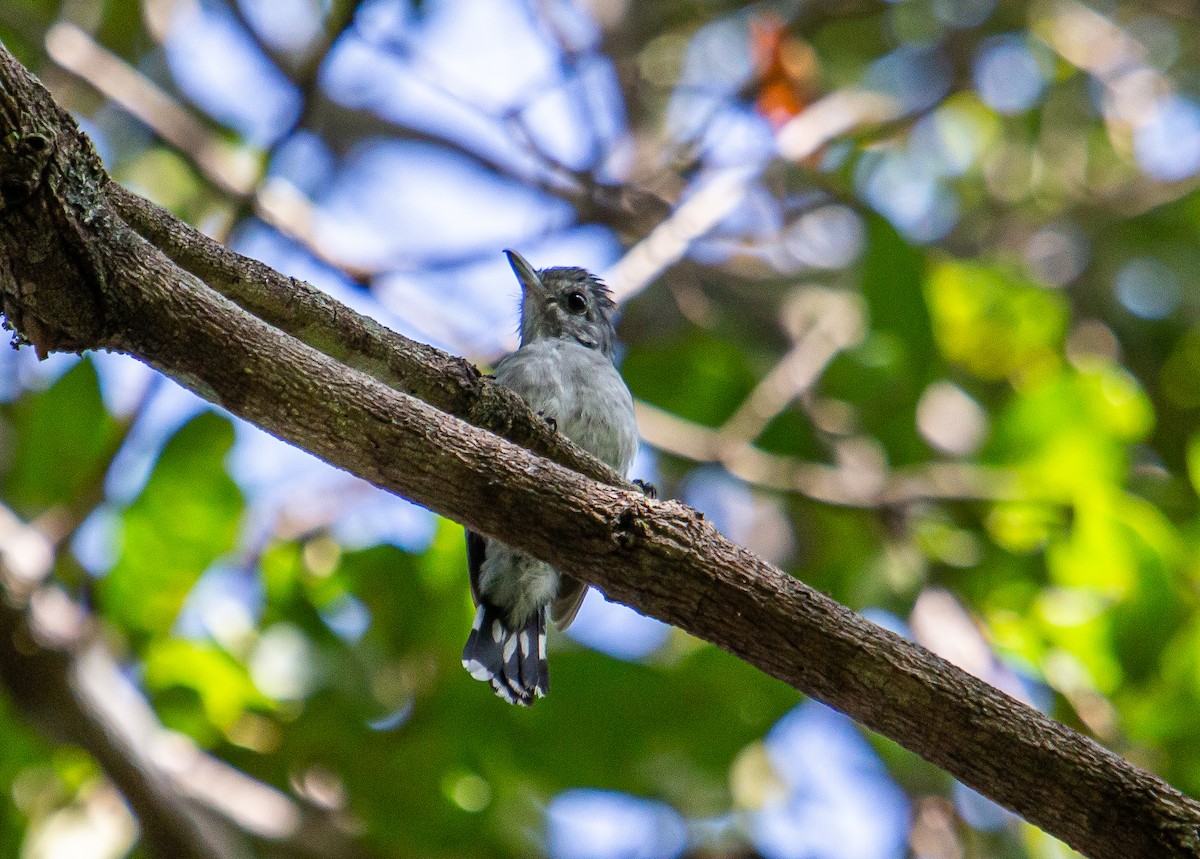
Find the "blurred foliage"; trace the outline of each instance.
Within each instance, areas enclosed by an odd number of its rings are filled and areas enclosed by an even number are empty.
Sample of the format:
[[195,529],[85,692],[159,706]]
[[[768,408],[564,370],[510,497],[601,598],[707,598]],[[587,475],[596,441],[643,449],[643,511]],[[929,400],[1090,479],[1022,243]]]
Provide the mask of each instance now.
[[[498,250],[516,246],[536,263],[607,268],[711,177],[739,171],[746,198],[622,308],[622,370],[637,398],[684,421],[691,436],[721,440],[701,455],[671,428],[649,426],[639,474],[704,511],[726,533],[833,597],[909,635],[1200,797],[1200,601],[1196,598],[1200,537],[1200,302],[1191,279],[1200,266],[1200,26],[1187,4],[1008,0],[839,0],[823,3],[666,2],[134,0],[96,4],[10,0],[0,6],[0,38],[79,119],[115,177],[238,249],[319,286],[401,331],[488,364],[512,344],[516,289]],[[146,389],[152,370],[110,354],[47,361],[6,349],[0,360],[0,502],[63,541],[57,582],[98,615],[108,644],[163,724],[251,776],[335,813],[380,856],[742,856],[879,859],[902,856],[1061,857],[1066,850],[891,743],[861,732],[717,649],[596,600],[551,648],[553,694],[529,711],[504,706],[458,665],[471,614],[461,530],[298,455],[168,384]],[[118,825],[100,840],[97,821],[122,819],[93,760],[32,733],[10,701],[0,698],[0,856],[51,857],[49,843],[92,843],[96,858],[139,850]],[[864,87],[892,98],[892,118],[859,126],[796,162],[780,157],[774,132],[811,117],[822,95]],[[849,495],[831,500],[802,482],[785,492],[785,464],[834,468]],[[737,469],[746,444],[780,458],[753,475]],[[830,342],[820,362],[772,376],[790,354],[808,360]]]
[[165,446],[141,494],[125,508],[120,525],[123,550],[114,567],[99,583],[98,592],[105,615],[131,635],[157,637],[168,633],[189,591],[206,568],[234,545],[243,498],[233,480],[224,472],[223,459],[233,444],[233,432],[229,422],[213,414],[202,414],[180,429]]
[[115,422],[107,413],[101,399],[95,369],[85,361],[69,371],[50,389],[24,398],[14,404],[9,425],[13,432],[11,456],[5,476],[5,499],[15,511],[29,516],[58,504],[66,504],[82,491],[84,482],[97,479],[97,470],[107,467],[106,450],[116,431]]

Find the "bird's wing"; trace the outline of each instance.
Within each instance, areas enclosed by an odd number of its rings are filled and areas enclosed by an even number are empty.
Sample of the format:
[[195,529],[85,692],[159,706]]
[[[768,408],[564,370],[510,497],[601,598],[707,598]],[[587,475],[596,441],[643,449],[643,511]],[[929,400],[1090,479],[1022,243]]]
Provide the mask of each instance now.
[[[530,407],[544,416],[557,421],[559,430],[566,429],[561,422],[570,410],[570,396],[561,378],[562,343],[542,340],[527,345],[502,359],[495,367],[496,381],[520,395]],[[563,574],[558,594],[551,606],[551,618],[560,629],[566,629],[576,616],[587,590],[586,584]]]
[[485,558],[486,540],[483,536],[475,532],[468,530],[465,531],[469,577],[472,596],[476,604],[480,604],[480,595],[478,589],[478,582],[482,564]]
[[551,417],[559,417],[549,412],[558,410],[561,388],[558,363],[556,357],[555,344],[544,341],[538,341],[504,357],[496,364],[494,373],[497,382],[520,395],[533,410],[546,413]]
[[575,618],[579,610],[588,589],[586,584],[563,573],[558,593],[551,607],[551,617],[557,627],[561,630],[566,630]]
[[[513,390],[520,395],[535,409],[542,407],[536,395],[539,391],[538,379],[549,370],[535,353],[523,348],[504,357],[495,365],[494,374],[498,383]],[[472,596],[477,605],[482,604],[478,585],[482,565],[485,559],[487,540],[483,535],[467,530],[466,535],[468,569]]]

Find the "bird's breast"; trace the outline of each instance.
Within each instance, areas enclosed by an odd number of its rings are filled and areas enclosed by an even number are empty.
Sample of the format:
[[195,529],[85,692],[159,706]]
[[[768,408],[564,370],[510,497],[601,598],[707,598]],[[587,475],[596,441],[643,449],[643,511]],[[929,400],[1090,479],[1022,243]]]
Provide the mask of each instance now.
[[610,360],[601,353],[570,341],[539,341],[524,347],[503,360],[496,368],[496,380],[519,393],[534,409],[555,420],[557,429],[577,444],[623,474],[627,472],[637,448],[637,431],[631,395],[624,381]]

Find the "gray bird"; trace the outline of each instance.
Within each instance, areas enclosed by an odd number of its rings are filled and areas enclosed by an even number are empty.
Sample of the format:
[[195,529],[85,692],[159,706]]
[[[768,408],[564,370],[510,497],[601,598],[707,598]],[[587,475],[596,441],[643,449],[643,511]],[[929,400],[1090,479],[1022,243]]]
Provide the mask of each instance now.
[[[496,364],[495,380],[516,392],[554,428],[625,476],[637,450],[638,434],[631,393],[613,363],[615,305],[605,284],[582,268],[562,267],[535,270],[523,257],[511,250],[505,252],[522,288],[520,348]],[[575,618],[588,586],[494,539],[467,532],[468,564],[472,593],[478,609],[461,659],[473,678],[489,682],[497,694],[509,702],[527,706],[549,691],[549,677],[546,656],[546,614],[563,630]]]

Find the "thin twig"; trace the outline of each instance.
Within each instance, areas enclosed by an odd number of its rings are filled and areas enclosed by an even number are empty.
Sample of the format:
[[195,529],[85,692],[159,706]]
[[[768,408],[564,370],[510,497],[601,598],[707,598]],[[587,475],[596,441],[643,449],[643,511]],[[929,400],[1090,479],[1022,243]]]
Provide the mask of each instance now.
[[646,442],[661,451],[700,463],[719,463],[740,480],[766,489],[794,493],[831,505],[870,509],[901,505],[920,500],[1002,500],[1016,497],[1016,479],[1006,471],[961,463],[941,462],[890,472],[872,457],[856,457],[836,467],[767,452],[743,440],[726,436],[719,430],[692,422],[642,401],[635,401],[635,410],[642,435]]

